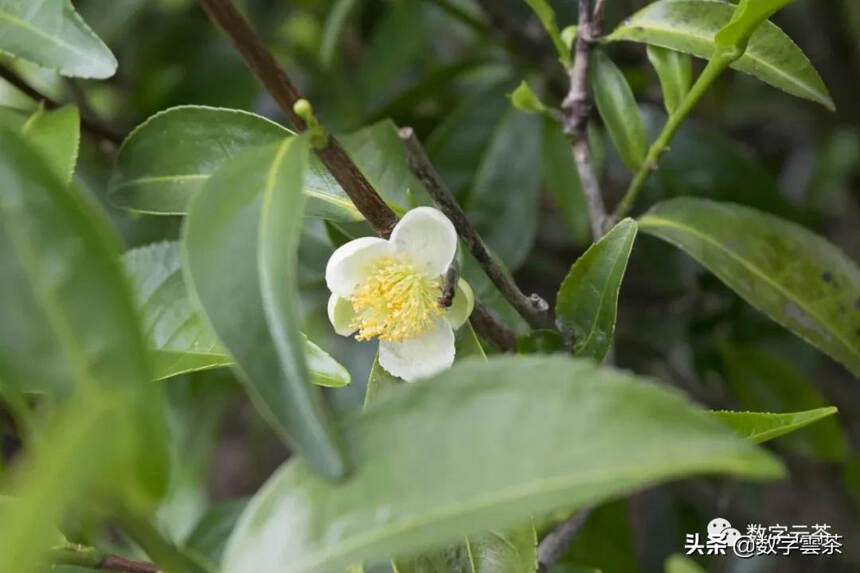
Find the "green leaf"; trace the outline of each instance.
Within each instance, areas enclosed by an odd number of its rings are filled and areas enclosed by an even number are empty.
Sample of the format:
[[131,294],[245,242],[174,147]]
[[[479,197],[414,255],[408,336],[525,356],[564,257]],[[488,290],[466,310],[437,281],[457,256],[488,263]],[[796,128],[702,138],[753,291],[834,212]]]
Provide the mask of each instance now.
[[[811,381],[786,362],[751,343],[724,346],[722,353],[725,375],[728,386],[743,408],[755,411],[786,412],[799,411],[828,405]],[[847,438],[837,419],[833,418],[820,422],[810,429],[787,439],[785,444],[804,454],[831,460],[843,460],[848,450]]]
[[570,25],[561,30],[560,36],[563,43],[565,47],[569,50],[573,50],[575,43],[577,39],[578,31],[578,27],[575,25]]
[[622,159],[629,168],[635,171],[642,165],[648,150],[648,143],[644,126],[632,91],[623,74],[612,61],[601,51],[597,50],[593,53],[590,79],[597,107],[612,140]]
[[113,76],[117,67],[117,61],[111,52],[87,25],[75,10],[70,0],[43,0],[36,2],[29,0],[0,0],[0,51],[57,71],[61,75],[86,78],[103,79]]
[[[225,163],[243,151],[280,141],[292,134],[290,130],[259,116],[243,111],[196,106],[179,106],[154,115],[134,130],[122,144],[110,182],[109,196],[116,205],[133,211],[165,215],[186,213],[189,201],[204,185],[211,175]],[[429,204],[430,200],[422,184],[411,173],[406,162],[405,151],[392,120],[383,120],[356,132],[340,137],[345,149],[384,200],[397,212],[404,213],[412,206],[409,193],[421,204]],[[359,221],[364,219],[333,177],[314,155],[304,178],[304,193],[307,198],[306,216],[342,222]]]
[[798,430],[834,414],[838,411],[835,407],[825,407],[807,411],[788,413],[743,412],[717,411],[713,413],[716,417],[747,439],[755,443],[760,443],[768,441]]
[[586,244],[590,237],[590,233],[587,206],[581,183],[572,153],[570,142],[556,122],[546,118],[544,125],[542,176],[544,185],[551,195],[563,216],[575,244]]
[[534,528],[530,525],[507,532],[492,531],[467,537],[463,544],[452,546],[442,550],[416,557],[399,560],[392,565],[396,573],[534,573],[537,569],[537,540]]
[[53,111],[47,111],[41,107],[22,125],[22,132],[28,140],[41,152],[60,179],[67,183],[71,181],[77,161],[80,138],[80,119],[78,111],[74,106],[67,106]]
[[734,204],[722,204],[703,199],[679,198],[659,204],[640,219],[640,229],[678,247],[694,258],[747,301],[777,322],[842,363],[856,375],[860,375],[860,317],[857,312],[860,302],[860,268],[837,248],[806,229],[768,214]]
[[260,213],[257,257],[261,296],[270,335],[280,359],[282,372],[298,389],[290,393],[298,403],[297,413],[303,421],[302,433],[307,433],[306,448],[332,448],[332,452],[315,453],[304,452],[310,460],[317,458],[322,472],[333,477],[342,476],[347,470],[337,442],[338,437],[331,421],[324,416],[324,404],[319,394],[314,394],[310,385],[310,373],[305,360],[305,339],[299,330],[295,318],[298,314],[299,302],[298,284],[295,273],[298,263],[298,248],[301,235],[303,210],[302,191],[302,178],[307,169],[310,150],[310,140],[303,137],[286,142],[279,147],[267,175]]
[[[15,502],[0,505],[0,570],[21,573],[32,573],[45,570],[40,565],[41,558],[57,541],[57,525],[65,508],[86,490],[87,482],[105,470],[110,456],[118,454],[115,430],[122,427],[123,419],[110,409],[129,404],[121,402],[112,404],[97,392],[76,396],[67,403],[43,435],[35,456],[28,456],[19,471],[19,486],[14,490]],[[89,458],[86,464],[80,462],[81,458]],[[105,432],[104,427],[110,427],[113,432]],[[102,455],[93,456],[92,451]]]
[[[4,270],[6,279],[0,282],[0,296],[4,300],[16,302],[0,310],[0,338],[7,341],[8,356],[5,360],[9,384],[20,385],[21,391],[66,393],[71,387],[72,373],[68,372],[69,365],[44,309],[33,290],[31,282],[15,254],[16,248],[6,234],[0,232],[0,265]],[[69,121],[72,115],[78,116],[72,107],[55,112],[38,111],[28,119],[26,114],[3,108],[2,120],[5,125],[24,136],[34,150],[41,155],[40,159],[56,166],[55,174],[59,177],[64,168],[59,165],[70,160],[61,156],[66,153],[70,154],[72,165],[77,152],[77,124]],[[22,131],[28,126],[26,136]],[[73,139],[75,147],[71,149]]]
[[509,268],[516,269],[522,264],[530,251],[537,231],[539,210],[541,149],[543,122],[541,117],[522,113],[510,106],[493,133],[492,137],[484,151],[470,194],[466,202],[466,211],[478,231],[492,249]]
[[352,96],[368,104],[378,100],[385,92],[385,86],[397,85],[399,77],[412,65],[421,59],[427,47],[422,7],[418,2],[395,2],[388,5],[388,9],[383,12],[378,23],[374,28],[352,84]]
[[564,41],[557,25],[555,12],[550,4],[545,0],[525,0],[538,17],[550,37],[559,57],[560,61],[565,68],[569,68],[572,64],[571,53],[571,49]]
[[349,481],[337,484],[318,478],[300,458],[286,463],[252,500],[227,546],[222,568],[233,573],[283,573],[339,571],[351,564],[432,549],[491,528],[505,528],[549,511],[571,510],[665,480],[707,472],[723,472],[751,478],[772,478],[782,474],[779,462],[729,430],[709,414],[692,406],[678,393],[612,369],[598,367],[591,362],[563,357],[515,357],[465,361],[433,378],[396,389],[363,412],[344,419],[350,458],[358,461]]
[[207,558],[214,563],[218,563],[221,559],[226,544],[240,516],[247,504],[247,499],[239,499],[226,502],[213,506],[203,515],[185,541],[185,547]]
[[356,4],[356,0],[337,0],[331,8],[326,18],[322,33],[323,36],[321,45],[320,58],[325,68],[329,68],[334,60],[339,42],[341,38],[341,33],[350,13]]
[[683,555],[677,554],[672,554],[664,561],[664,569],[665,573],[706,573],[706,570],[695,561]]
[[[161,380],[184,373],[233,365],[233,360],[218,342],[216,335],[190,298],[182,272],[181,249],[179,242],[164,242],[131,250],[123,255],[124,266],[133,288],[138,309],[153,356],[154,366],[154,379]],[[319,386],[342,387],[350,383],[349,372],[316,344],[305,338],[305,356],[313,382]]]
[[[117,260],[117,244],[105,221],[86,199],[74,190],[68,190],[52,170],[43,168],[42,155],[19,135],[2,129],[0,135],[0,213],[4,259],[3,285],[24,279],[33,293],[31,299],[39,310],[34,316],[20,316],[19,300],[4,297],[0,311],[3,325],[36,324],[43,330],[43,339],[53,339],[59,352],[58,378],[66,380],[58,389],[71,390],[72,381],[88,381],[107,388],[120,384],[138,386],[148,383],[150,366],[134,306]],[[0,352],[7,353],[0,365],[17,364],[22,370],[4,370],[3,377],[9,384],[21,384],[26,392],[38,388],[45,379],[29,376],[30,369],[23,361],[42,355],[37,351],[31,353],[24,340],[21,347],[2,345]],[[91,301],[98,301],[98,311],[94,312]]]
[[[735,9],[733,5],[712,0],[660,0],[650,4],[626,20],[607,37],[606,41],[635,41],[664,47],[707,59],[713,55],[716,49],[714,37],[731,19]],[[783,31],[770,22],[764,22],[753,34],[743,55],[731,64],[732,68],[750,74],[767,83],[796,96],[818,102],[831,110],[835,109],[827,88],[805,55]]]
[[[475,573],[534,573],[537,568],[537,536],[534,525],[530,522],[505,532],[491,531],[466,537],[464,542],[441,550],[399,560],[392,563],[397,573],[448,573],[452,571]],[[456,347],[456,360],[475,358],[486,361],[487,357],[471,325],[467,323],[457,332]],[[375,361],[369,382],[367,399],[374,399],[380,392],[395,387],[397,380],[389,377]],[[366,398],[365,406],[369,405]]]
[[[133,131],[122,144],[109,185],[110,199],[118,206],[134,211],[153,214],[184,214],[190,200],[216,170],[242,151],[281,141],[293,132],[265,118],[244,111],[196,106],[180,106],[155,114]],[[304,179],[304,191],[308,198],[307,215],[342,221],[360,220],[361,216],[327,170],[314,157]]]
[[67,183],[71,180],[77,160],[80,135],[80,123],[78,111],[74,106],[68,106],[48,112],[41,106],[31,115],[16,109],[0,106],[0,125],[25,135],[25,139],[39,151],[47,162],[53,166],[58,177]]
[[340,476],[346,471],[337,436],[320,394],[311,386],[300,334],[293,317],[297,316],[296,304],[295,264],[302,214],[302,179],[307,159],[307,142],[301,138],[289,138],[282,143],[251,150],[236,157],[210,178],[192,202],[183,231],[185,277],[219,338],[237,362],[235,369],[258,410],[284,440],[296,445],[314,468],[328,476]]
[[[35,457],[28,460],[17,492],[23,501],[0,524],[0,570],[28,572],[49,542],[56,519],[92,477],[98,485],[138,507],[150,506],[163,495],[166,484],[166,453],[159,389],[149,383],[148,356],[130,294],[116,259],[116,245],[105,221],[75,189],[69,189],[45,163],[42,154],[19,134],[3,128],[0,132],[0,255],[3,265],[0,280],[0,324],[3,342],[0,346],[0,390],[6,392],[6,385],[19,392],[49,391],[60,405],[41,441],[35,442]],[[99,459],[81,465],[80,460],[97,450]]]
[[169,441],[171,464],[169,471],[170,479],[167,494],[159,505],[155,518],[160,528],[168,538],[177,540],[186,537],[209,505],[209,473],[214,461],[226,409],[234,397],[235,382],[226,371],[223,376],[188,376],[166,388],[170,437]]
[[691,58],[687,54],[653,45],[647,45],[647,52],[648,57],[658,76],[661,85],[665,107],[668,113],[673,113],[679,106],[684,97],[689,91],[692,84],[692,65]]
[[537,540],[535,528],[530,524],[504,532],[493,531],[468,537],[465,543],[474,573],[532,573],[537,570]]
[[779,10],[795,0],[740,0],[729,23],[718,32],[715,38],[715,42],[718,47],[725,50],[730,49],[745,49],[750,37],[759,26]]
[[483,162],[482,158],[489,146],[496,129],[509,107],[506,96],[515,85],[505,82],[499,82],[470,96],[459,104],[431,134],[426,143],[426,148],[431,160],[443,179],[461,202],[468,198],[475,176],[475,171]]
[[19,131],[28,118],[28,114],[21,110],[13,107],[9,107],[5,106],[0,106],[0,126],[1,126],[13,131]]
[[574,352],[577,356],[593,358],[602,362],[610,348],[615,327],[619,291],[638,227],[635,221],[629,218],[622,221],[583,254],[571,268],[557,295],[556,310],[557,319],[563,327],[570,330],[574,337]]

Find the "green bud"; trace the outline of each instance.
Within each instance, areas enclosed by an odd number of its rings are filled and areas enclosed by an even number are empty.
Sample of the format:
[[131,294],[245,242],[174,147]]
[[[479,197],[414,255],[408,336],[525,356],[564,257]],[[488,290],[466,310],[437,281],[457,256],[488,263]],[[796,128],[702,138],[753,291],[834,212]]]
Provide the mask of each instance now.
[[313,110],[311,105],[309,101],[305,99],[300,99],[294,104],[293,109],[295,113],[307,123],[310,124],[315,122],[315,119],[313,115]]
[[510,96],[512,102],[515,107],[520,110],[529,113],[543,113],[547,111],[546,106],[542,103],[538,97],[531,89],[525,81],[522,81],[516,89]]
[[578,34],[578,29],[576,25],[572,25],[565,28],[561,31],[561,38],[568,50],[572,50]]
[[308,133],[312,147],[316,149],[321,149],[327,146],[328,142],[328,135],[315,116],[311,104],[305,99],[300,99],[294,104],[293,109],[296,114],[306,123]]

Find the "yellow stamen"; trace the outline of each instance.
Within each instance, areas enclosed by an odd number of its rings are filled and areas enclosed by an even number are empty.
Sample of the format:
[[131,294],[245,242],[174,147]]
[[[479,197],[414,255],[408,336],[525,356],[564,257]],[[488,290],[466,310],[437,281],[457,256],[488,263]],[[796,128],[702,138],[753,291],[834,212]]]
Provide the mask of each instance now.
[[377,336],[380,340],[399,342],[416,337],[430,330],[443,311],[438,302],[442,288],[441,278],[431,278],[419,273],[404,257],[388,256],[375,261],[366,280],[356,287],[349,299],[356,314],[351,326],[358,330],[356,340],[367,340]]

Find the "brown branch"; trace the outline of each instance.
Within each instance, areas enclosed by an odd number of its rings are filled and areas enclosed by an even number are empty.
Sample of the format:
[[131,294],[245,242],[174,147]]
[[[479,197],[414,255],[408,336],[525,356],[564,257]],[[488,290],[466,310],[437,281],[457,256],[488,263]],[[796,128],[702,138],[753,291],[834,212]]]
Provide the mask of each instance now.
[[[227,35],[250,69],[285,113],[294,127],[300,132],[306,129],[305,122],[295,113],[294,106],[302,97],[298,90],[235,6],[231,0],[199,0],[200,4],[210,17]],[[316,150],[317,154],[377,234],[387,238],[398,221],[397,216],[380,197],[334,137],[329,137],[327,147]],[[516,337],[497,320],[477,299],[471,321],[477,332],[502,350],[508,351],[516,348]]]
[[593,506],[586,506],[574,513],[570,518],[559,525],[542,540],[538,547],[538,573],[548,572],[562,557],[570,544],[584,525],[593,510]]
[[568,70],[570,89],[562,103],[564,132],[571,139],[572,151],[580,178],[587,203],[592,234],[595,241],[602,237],[608,219],[587,138],[587,124],[591,109],[588,94],[588,74],[591,46],[602,30],[603,10],[604,0],[597,0],[594,12],[592,13],[589,0],[579,0],[579,10],[578,33],[575,49],[574,65]]
[[[302,97],[299,91],[235,6],[231,0],[200,0],[201,5],[213,21],[221,27],[251,70],[287,116],[290,122],[297,131],[305,131],[306,124],[295,112],[293,107]],[[329,137],[327,146],[315,152],[378,235],[387,238],[397,222],[397,216],[381,198],[347,154],[335,137]]]
[[427,156],[425,151],[410,127],[400,128],[399,135],[405,146],[408,165],[417,178],[422,181],[439,209],[451,220],[455,228],[487,275],[503,295],[533,328],[553,328],[553,322],[548,303],[537,295],[525,296],[492,254],[457,202],[452,193],[444,183]]
[[[63,106],[62,104],[43,94],[25,81],[11,70],[4,66],[0,66],[0,76],[9,83],[30,98],[37,101],[42,101],[47,109],[55,109]],[[90,115],[86,110],[81,109],[81,126],[86,131],[117,146],[121,144],[123,137]]]

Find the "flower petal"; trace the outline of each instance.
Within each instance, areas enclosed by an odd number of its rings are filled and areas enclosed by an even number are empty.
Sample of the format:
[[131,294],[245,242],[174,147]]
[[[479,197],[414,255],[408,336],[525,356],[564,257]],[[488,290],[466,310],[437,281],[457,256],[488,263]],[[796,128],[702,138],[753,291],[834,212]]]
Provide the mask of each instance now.
[[452,328],[455,330],[459,329],[468,319],[474,308],[474,294],[469,284],[464,279],[459,278],[456,288],[453,303],[445,312],[445,316]]
[[457,246],[457,234],[451,221],[439,210],[429,207],[419,207],[409,211],[394,228],[390,239],[398,251],[406,253],[410,261],[416,268],[430,276],[434,277],[444,274],[455,257]]
[[453,364],[455,353],[455,340],[453,331],[445,319],[440,319],[432,330],[418,337],[400,342],[379,341],[379,363],[387,372],[408,382],[414,381],[421,378],[427,378],[448,368]]
[[393,252],[393,248],[390,242],[376,237],[361,237],[345,244],[338,248],[329,259],[326,269],[326,282],[330,291],[344,298],[348,298],[356,287],[365,277],[371,264],[379,258]]
[[351,326],[355,316],[355,312],[350,301],[336,294],[332,294],[329,299],[327,307],[328,317],[336,333],[342,336],[349,336],[354,333],[357,329]]

